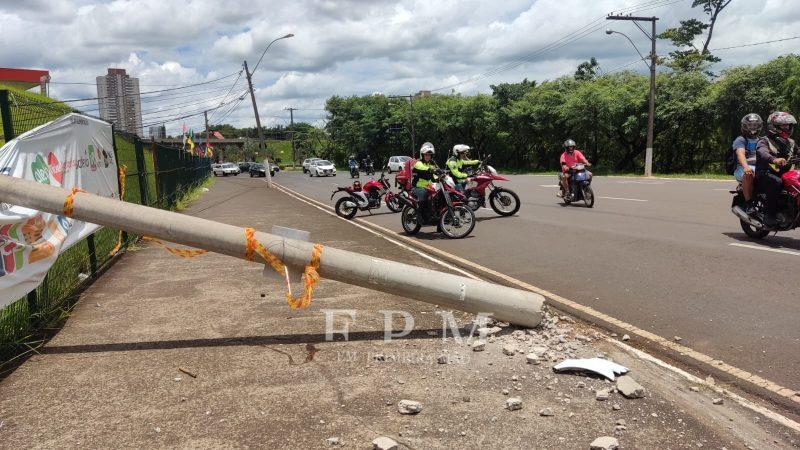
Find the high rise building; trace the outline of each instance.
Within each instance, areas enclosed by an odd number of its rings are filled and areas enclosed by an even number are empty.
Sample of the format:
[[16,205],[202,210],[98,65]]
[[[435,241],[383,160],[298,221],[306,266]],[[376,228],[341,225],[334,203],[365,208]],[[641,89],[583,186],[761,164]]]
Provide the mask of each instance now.
[[149,129],[149,134],[151,138],[159,139],[163,139],[166,138],[166,127],[163,125],[159,125],[155,126],[150,126]]
[[125,69],[109,68],[107,75],[96,77],[98,98],[101,118],[114,124],[117,129],[138,135],[143,137],[141,106],[139,83],[138,79],[127,75]]

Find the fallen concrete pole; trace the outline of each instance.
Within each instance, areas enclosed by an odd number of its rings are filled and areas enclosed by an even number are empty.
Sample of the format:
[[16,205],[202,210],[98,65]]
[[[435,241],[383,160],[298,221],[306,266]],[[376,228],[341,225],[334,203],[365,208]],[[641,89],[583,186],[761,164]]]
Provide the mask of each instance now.
[[[321,277],[443,306],[447,308],[474,313],[491,313],[494,318],[521,326],[534,327],[541,322],[543,297],[532,292],[521,290],[329,247],[325,247],[321,256],[319,273]],[[74,195],[73,218],[235,257],[245,259],[246,241],[244,228],[195,217],[84,193]],[[0,176],[0,201],[55,214],[63,214],[64,201],[69,192],[64,189],[8,176]],[[299,271],[310,261],[313,243],[289,239],[257,231],[255,237],[272,253],[278,257],[288,266]]]

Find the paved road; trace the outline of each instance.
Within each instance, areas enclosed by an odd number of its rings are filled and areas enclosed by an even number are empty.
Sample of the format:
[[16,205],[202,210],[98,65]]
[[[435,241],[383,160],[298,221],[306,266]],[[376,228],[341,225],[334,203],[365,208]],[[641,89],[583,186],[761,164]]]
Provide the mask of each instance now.
[[[800,390],[800,317],[797,296],[796,266],[800,261],[800,236],[796,233],[782,234],[757,243],[748,240],[729,210],[732,182],[597,177],[593,184],[597,199],[594,210],[579,206],[562,207],[556,195],[553,176],[512,176],[506,186],[519,193],[523,205],[517,216],[503,219],[489,210],[479,211],[477,225],[470,238],[452,241],[431,233],[419,235],[425,242],[586,305],[669,339],[680,335],[682,344],[792,389]],[[349,177],[311,178],[295,173],[279,173],[276,182],[328,204],[333,185],[350,183]],[[360,216],[393,230],[402,231],[398,214],[383,214],[371,216],[359,212]]]

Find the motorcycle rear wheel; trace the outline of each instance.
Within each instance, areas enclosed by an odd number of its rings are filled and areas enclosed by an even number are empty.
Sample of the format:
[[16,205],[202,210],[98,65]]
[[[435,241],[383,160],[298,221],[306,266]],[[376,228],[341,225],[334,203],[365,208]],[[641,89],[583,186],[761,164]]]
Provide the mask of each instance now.
[[588,208],[593,208],[595,201],[595,197],[592,189],[590,186],[586,186],[588,187],[583,188],[583,200],[585,204]]
[[407,234],[413,235],[419,232],[422,226],[417,209],[410,206],[406,206],[402,211],[401,216],[401,223],[404,230]]
[[[475,227],[475,219],[474,212],[468,207],[461,205],[457,205],[446,211],[442,214],[439,223],[439,230],[446,236],[451,239],[460,239],[469,235]],[[455,221],[459,225],[454,225]]]
[[336,202],[335,209],[337,215],[346,219],[350,220],[357,214],[358,208],[355,202],[351,198],[347,197],[342,197]]
[[492,209],[498,214],[502,216],[511,216],[515,214],[519,211],[521,204],[518,195],[514,192],[508,189],[502,188],[497,188],[491,193],[489,198]]
[[771,231],[760,228],[756,228],[744,221],[740,219],[740,224],[742,229],[748,237],[756,239],[762,239],[768,235]]

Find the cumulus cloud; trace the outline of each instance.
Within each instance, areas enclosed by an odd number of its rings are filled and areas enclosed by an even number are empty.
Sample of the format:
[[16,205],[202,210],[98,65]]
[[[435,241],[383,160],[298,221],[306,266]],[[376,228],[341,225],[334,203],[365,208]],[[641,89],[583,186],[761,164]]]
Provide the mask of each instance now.
[[[319,110],[328,96],[380,92],[402,94],[457,84],[454,89],[462,93],[488,92],[490,84],[528,79],[541,80],[571,73],[577,64],[594,56],[606,70],[637,60],[636,52],[621,35],[605,36],[606,26],[626,33],[644,50],[649,42],[631,22],[606,22],[605,14],[639,5],[640,13],[659,16],[658,30],[677,25],[681,19],[704,16],[686,0],[670,5],[640,10],[655,3],[640,0],[509,0],[489,2],[482,0],[298,0],[291,2],[268,0],[194,0],[183,2],[156,0],[0,0],[0,21],[3,25],[4,45],[0,46],[0,60],[6,66],[50,69],[54,82],[91,82],[109,67],[122,67],[141,80],[142,90],[206,81],[240,70],[243,59],[254,65],[267,43],[290,32],[296,36],[274,44],[253,77],[264,123],[283,123],[286,106],[299,107],[295,119],[317,122],[325,115]],[[793,0],[765,0],[758,2],[733,2],[722,14],[714,33],[713,49],[797,35],[800,13]],[[243,76],[232,90],[233,77],[202,90],[203,101],[180,109],[178,100],[142,103],[146,113],[155,118],[170,112],[180,113],[215,104],[230,90],[233,99],[244,89]],[[730,65],[759,63],[796,48],[797,40],[769,45],[722,50],[718,71]],[[61,85],[53,83],[53,93],[63,99],[93,96],[94,85]],[[247,100],[225,118],[241,126],[252,124],[252,107]],[[664,55],[671,50],[667,42],[658,41],[658,53]],[[643,63],[629,68],[644,71]]]

